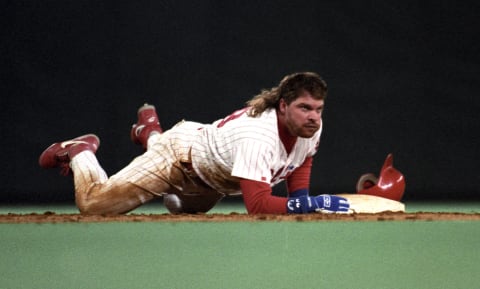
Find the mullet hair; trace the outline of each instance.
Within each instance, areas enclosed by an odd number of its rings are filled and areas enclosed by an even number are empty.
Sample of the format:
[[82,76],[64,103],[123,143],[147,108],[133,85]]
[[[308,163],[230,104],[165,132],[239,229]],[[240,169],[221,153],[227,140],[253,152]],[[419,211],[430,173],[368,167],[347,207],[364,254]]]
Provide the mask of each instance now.
[[245,104],[250,108],[247,113],[250,117],[255,117],[259,115],[269,108],[273,108],[277,109],[279,106],[280,99],[283,99],[288,105],[307,91],[314,99],[325,99],[327,95],[327,84],[319,75],[313,72],[298,72],[286,76],[280,81],[279,85],[270,89],[265,89],[261,90],[261,93],[255,96]]

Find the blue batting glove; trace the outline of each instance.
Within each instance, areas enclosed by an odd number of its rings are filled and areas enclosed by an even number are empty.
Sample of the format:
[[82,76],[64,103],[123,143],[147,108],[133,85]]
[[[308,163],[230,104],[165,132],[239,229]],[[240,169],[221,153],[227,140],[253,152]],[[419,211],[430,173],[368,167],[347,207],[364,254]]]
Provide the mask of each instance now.
[[328,213],[344,213],[348,212],[350,205],[347,199],[339,196],[331,195],[323,194],[325,195],[320,195],[312,198],[314,199],[314,200],[317,204],[317,208],[315,211],[319,212]]
[[287,212],[290,213],[297,213],[295,214],[318,212],[327,213],[347,213],[349,209],[350,205],[347,199],[338,196],[332,195],[328,195],[324,194],[324,195],[315,196],[315,197],[306,196],[292,197],[288,199],[287,204]]

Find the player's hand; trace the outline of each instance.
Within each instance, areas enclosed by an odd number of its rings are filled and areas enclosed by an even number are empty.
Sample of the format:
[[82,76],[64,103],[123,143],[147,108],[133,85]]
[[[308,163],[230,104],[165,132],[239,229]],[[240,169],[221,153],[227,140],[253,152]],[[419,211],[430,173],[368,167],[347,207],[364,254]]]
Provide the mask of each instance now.
[[339,196],[323,194],[318,196],[312,197],[314,204],[316,212],[329,213],[348,213],[350,205],[347,199]]
[[313,197],[308,196],[290,197],[287,202],[287,212],[290,213],[297,213],[295,214],[320,212],[325,213],[348,213],[350,205],[347,199],[338,196],[332,195],[325,195],[321,195]]

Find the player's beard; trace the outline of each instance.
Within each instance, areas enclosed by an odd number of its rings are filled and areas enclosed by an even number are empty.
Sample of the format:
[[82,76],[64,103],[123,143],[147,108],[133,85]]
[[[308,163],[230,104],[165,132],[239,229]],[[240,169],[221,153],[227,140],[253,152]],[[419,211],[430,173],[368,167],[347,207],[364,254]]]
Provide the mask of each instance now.
[[292,135],[304,138],[309,138],[313,137],[320,127],[320,125],[313,122],[309,122],[304,124],[298,125],[292,122],[286,123],[289,130]]
[[297,135],[300,137],[305,138],[309,138],[313,137],[318,130],[319,130],[319,126],[317,125],[308,124],[308,125],[303,126],[301,132]]

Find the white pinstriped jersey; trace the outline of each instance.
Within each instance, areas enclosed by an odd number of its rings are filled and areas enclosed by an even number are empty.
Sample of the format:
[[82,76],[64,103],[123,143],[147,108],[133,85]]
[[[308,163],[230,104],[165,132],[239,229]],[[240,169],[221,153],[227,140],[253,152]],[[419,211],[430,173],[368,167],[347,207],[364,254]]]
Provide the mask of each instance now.
[[243,178],[267,183],[274,186],[283,180],[297,168],[302,165],[306,157],[313,156],[317,150],[321,133],[321,129],[311,138],[298,138],[290,154],[288,155],[280,139],[278,130],[277,117],[275,109],[269,109],[257,117],[248,117],[245,109],[236,112],[224,119],[218,120],[211,124],[205,125],[200,129],[196,139],[192,144],[191,156],[193,168],[202,179],[213,188],[222,193],[229,194],[240,194],[239,178]]

